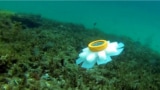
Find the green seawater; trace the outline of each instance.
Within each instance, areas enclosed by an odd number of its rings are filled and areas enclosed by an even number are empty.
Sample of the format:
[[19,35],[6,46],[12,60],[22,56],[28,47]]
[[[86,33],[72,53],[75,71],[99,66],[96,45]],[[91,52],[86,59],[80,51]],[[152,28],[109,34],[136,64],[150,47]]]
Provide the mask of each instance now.
[[[154,49],[155,50],[160,51],[160,38],[159,40],[160,32],[160,24],[159,26],[160,20],[160,2],[158,1],[0,1],[0,9],[10,10],[12,11],[26,13],[40,14],[41,15],[48,18],[53,19],[60,21],[77,23],[84,24],[87,28],[91,28],[95,27],[98,28],[103,31],[107,33],[112,33],[114,34],[128,36],[132,38],[136,41],[139,41],[145,45]],[[94,23],[96,23],[96,24],[94,27]]]
[[[160,53],[153,50],[160,51],[160,41],[159,37],[160,21],[160,2],[156,1],[47,1],[41,0],[25,1],[2,1],[0,0],[0,90],[160,90]],[[118,52],[122,51],[118,56],[113,56],[116,52],[116,43],[112,43],[108,42],[106,48],[107,52],[102,51],[92,52],[86,48],[88,43],[98,39],[107,39],[114,42],[114,41],[123,42],[118,44]],[[92,43],[92,46],[99,46],[103,44],[103,42]],[[92,66],[95,62],[95,65],[90,69],[83,68],[84,62],[86,67]],[[100,64],[104,60],[108,61],[104,64]],[[124,43],[124,49],[121,47]]]

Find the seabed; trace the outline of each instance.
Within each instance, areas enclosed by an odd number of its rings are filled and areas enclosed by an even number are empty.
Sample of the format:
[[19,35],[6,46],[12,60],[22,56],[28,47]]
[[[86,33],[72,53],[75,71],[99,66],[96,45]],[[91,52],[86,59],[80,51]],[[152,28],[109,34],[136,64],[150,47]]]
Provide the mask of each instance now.
[[[97,29],[96,28],[90,29],[85,28],[82,24],[67,23],[61,22],[55,20],[51,20],[37,15],[21,13],[16,13],[8,11],[2,11],[1,9],[0,14],[0,77],[0,90],[160,90],[160,55],[156,52],[146,46],[144,46],[139,42],[134,41],[128,37],[109,34],[104,33]],[[76,64],[75,61],[82,49],[86,47],[88,43],[98,39],[103,39],[113,41],[123,42],[125,44],[124,51],[118,56],[112,57],[113,61],[108,63],[104,65],[96,65],[91,69],[87,70],[80,67],[82,66]]]

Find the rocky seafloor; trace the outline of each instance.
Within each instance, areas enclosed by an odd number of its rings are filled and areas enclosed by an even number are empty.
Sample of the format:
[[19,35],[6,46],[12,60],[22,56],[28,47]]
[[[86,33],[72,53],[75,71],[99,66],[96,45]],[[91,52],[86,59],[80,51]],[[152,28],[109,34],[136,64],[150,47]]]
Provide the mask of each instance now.
[[[66,23],[53,20],[47,19],[38,15],[20,13],[16,13],[8,11],[1,10],[0,13],[0,90],[160,90],[160,55],[156,52],[146,46],[141,45],[141,43],[134,41],[127,37],[123,36],[119,36],[108,34],[106,34],[95,28],[93,29],[86,29],[83,25],[71,23]],[[92,41],[98,39],[103,39],[113,41],[123,42],[125,44],[124,51],[118,56],[112,57],[112,61],[104,65],[95,66],[91,69],[87,70],[80,67],[82,66],[74,64],[76,59],[83,48],[87,47],[87,44]]]

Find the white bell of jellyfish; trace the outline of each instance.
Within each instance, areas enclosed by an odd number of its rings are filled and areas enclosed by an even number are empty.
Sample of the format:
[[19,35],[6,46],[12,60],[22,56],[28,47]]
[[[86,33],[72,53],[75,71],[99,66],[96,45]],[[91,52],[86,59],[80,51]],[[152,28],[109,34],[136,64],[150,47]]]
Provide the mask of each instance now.
[[102,40],[97,40],[95,41],[94,41],[88,44],[88,47],[87,47],[81,50],[83,51],[79,54],[79,58],[76,60],[76,64],[80,64],[82,63],[81,67],[88,69],[91,68],[97,63],[97,65],[105,64],[111,61],[111,59],[112,61],[111,56],[115,56],[120,54],[123,50],[124,45],[123,43],[113,42],[111,43],[110,41]]

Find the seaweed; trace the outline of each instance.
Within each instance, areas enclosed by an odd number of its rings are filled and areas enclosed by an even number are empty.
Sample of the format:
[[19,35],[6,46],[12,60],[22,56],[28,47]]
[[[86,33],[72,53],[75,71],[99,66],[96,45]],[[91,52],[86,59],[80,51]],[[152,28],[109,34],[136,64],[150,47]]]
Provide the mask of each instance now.
[[[143,46],[140,42],[136,42],[128,37],[104,33],[96,28],[90,29],[85,28],[82,24],[78,24],[61,22],[44,18],[39,15],[20,13],[9,12],[3,13],[0,11],[0,19],[0,61],[0,89],[3,90],[41,90],[52,90],[53,88],[56,90],[159,90],[160,88],[160,57],[159,53],[151,49],[146,46]],[[113,57],[113,61],[105,65],[96,66],[92,69],[86,70],[75,64],[75,61],[78,57],[79,52],[86,47],[89,42],[96,39],[104,39],[114,41],[123,42],[125,45],[124,51],[121,55],[117,57]]]

